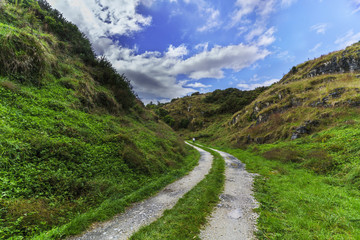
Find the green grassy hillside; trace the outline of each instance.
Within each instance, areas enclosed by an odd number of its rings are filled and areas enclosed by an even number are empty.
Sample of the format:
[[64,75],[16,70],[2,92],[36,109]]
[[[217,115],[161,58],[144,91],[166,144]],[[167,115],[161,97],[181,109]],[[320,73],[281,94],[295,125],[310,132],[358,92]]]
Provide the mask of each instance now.
[[234,114],[230,121],[232,136],[231,140],[235,144],[248,144],[254,142],[260,143],[273,142],[280,139],[294,139],[340,125],[347,125],[349,120],[356,121],[356,117],[360,104],[360,90],[359,77],[360,66],[359,62],[360,44],[358,43],[343,50],[325,55],[319,58],[293,67],[291,71],[279,82],[262,94],[251,104],[238,113]]
[[261,87],[251,91],[243,91],[233,88],[222,90],[217,90],[213,92],[204,94],[194,93],[192,95],[177,99],[173,99],[170,103],[156,105],[152,104],[147,105],[147,108],[153,109],[157,115],[180,134],[187,138],[194,138],[212,141],[220,137],[219,129],[226,129],[225,126],[232,114],[242,109],[255,100],[258,95],[266,90],[266,87]]
[[[139,193],[131,195],[133,200],[126,200],[122,208],[132,201],[140,199],[183,174],[195,164],[196,157],[175,134],[170,127],[160,121],[137,100],[127,79],[117,73],[106,59],[95,57],[89,42],[75,26],[64,19],[58,11],[52,10],[45,1],[23,0],[25,1],[0,1],[0,198],[0,239],[12,238],[25,239],[41,232],[69,222],[77,216],[99,206],[107,199],[120,199],[140,189]],[[96,220],[107,218],[116,213],[107,208],[105,212],[98,211],[95,218],[85,218],[85,226]],[[152,184],[150,189],[142,190],[148,184]]]

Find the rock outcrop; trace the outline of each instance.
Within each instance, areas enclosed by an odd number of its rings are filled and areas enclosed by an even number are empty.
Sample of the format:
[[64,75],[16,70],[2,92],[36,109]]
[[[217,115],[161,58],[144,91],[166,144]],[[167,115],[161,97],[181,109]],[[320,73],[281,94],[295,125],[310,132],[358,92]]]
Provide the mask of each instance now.
[[323,63],[317,66],[311,70],[310,71],[305,77],[314,77],[319,75],[330,74],[338,73],[353,72],[360,71],[360,58],[354,57],[353,55],[346,57],[347,52],[345,51],[344,50],[343,55],[344,56],[339,59],[335,56],[329,61]]
[[291,140],[294,140],[300,138],[302,135],[311,133],[312,128],[317,126],[321,123],[317,120],[312,120],[314,121],[308,120],[310,121],[307,121],[302,125],[300,127],[296,128],[294,133],[292,135]]

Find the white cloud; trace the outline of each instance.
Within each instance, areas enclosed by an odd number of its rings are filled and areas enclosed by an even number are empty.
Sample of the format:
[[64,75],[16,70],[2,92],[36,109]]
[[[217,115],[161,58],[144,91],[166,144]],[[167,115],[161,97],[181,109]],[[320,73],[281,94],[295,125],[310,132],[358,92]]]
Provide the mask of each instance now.
[[[188,81],[178,82],[176,79],[178,75],[184,75],[194,80],[205,78],[220,78],[224,77],[223,69],[230,69],[234,71],[239,71],[244,68],[249,66],[257,61],[265,58],[270,52],[253,45],[246,45],[241,44],[237,45],[232,45],[223,47],[217,46],[209,50],[205,50],[193,56],[183,59],[183,54],[173,54],[173,52],[179,52],[184,53],[184,45],[178,47],[170,46],[167,51],[163,53],[157,52],[147,52],[143,54],[135,54],[134,50],[127,49],[114,46],[109,47],[107,52],[104,53],[114,65],[119,72],[124,73],[132,82],[136,91],[141,98],[155,98],[155,96],[162,98],[171,98],[183,96],[196,90],[184,87],[191,87],[195,88],[203,86],[188,84]],[[174,49],[180,49],[179,51]]]
[[260,20],[260,21],[264,21],[275,9],[275,5],[276,1],[274,0],[237,0],[235,4],[236,9],[233,14],[232,21],[230,25],[233,26],[237,25],[239,23],[249,20],[247,16],[253,13],[255,13]]
[[242,89],[245,90],[252,90],[258,87],[265,86],[269,86],[276,82],[277,82],[281,79],[273,79],[260,83],[256,83],[252,84],[242,83],[237,84],[237,87]]
[[245,34],[245,38],[246,42],[251,43],[257,42],[258,46],[267,46],[271,44],[276,40],[274,35],[275,31],[275,27],[268,27],[268,18],[276,9],[277,0],[237,0],[234,7],[233,17],[227,27],[230,28],[236,27],[239,31],[238,36]]
[[355,34],[353,30],[349,30],[346,34],[340,37],[339,36],[335,42],[335,44],[339,45],[339,47],[344,48],[354,43],[359,42],[360,38],[360,32],[356,33]]
[[197,29],[199,32],[203,32],[212,30],[218,27],[222,24],[220,18],[220,12],[217,10],[212,9],[214,8],[207,8],[205,11],[208,16],[207,17],[208,20],[204,26],[200,27]]
[[188,75],[191,79],[212,78],[223,78],[223,69],[231,69],[235,71],[239,71],[244,68],[249,66],[255,62],[264,58],[271,53],[267,50],[263,50],[256,46],[246,45],[240,44],[238,45],[231,45],[224,47],[216,46],[209,51],[204,51],[185,60],[181,62],[174,66],[174,73],[179,74],[184,74]]
[[269,29],[265,32],[265,33],[261,35],[258,41],[257,45],[262,46],[267,46],[271,44],[276,40],[274,36],[275,30],[275,28],[273,27]]
[[247,41],[251,41],[255,38],[260,36],[266,31],[265,26],[254,26],[252,30],[247,34],[245,38]]
[[311,26],[310,30],[311,28],[311,30],[316,32],[318,34],[325,34],[328,27],[328,24],[324,23],[321,23]]
[[197,44],[194,48],[194,49],[203,51],[207,51],[208,49],[209,43],[207,42],[205,43]]
[[[170,99],[186,95],[197,90],[191,88],[200,88],[205,91],[211,85],[201,85],[197,82],[190,84],[186,81],[178,81],[177,77],[182,74],[193,80],[198,80],[204,78],[215,78],[220,79],[224,77],[224,70],[228,69],[237,72],[268,56],[270,52],[264,48],[276,40],[273,36],[275,29],[263,27],[262,32],[253,37],[251,43],[225,46],[216,46],[209,49],[209,43],[203,43],[196,46],[197,54],[190,56],[187,46],[183,44],[176,46],[170,44],[166,52],[151,51],[139,54],[135,45],[133,49],[123,47],[117,42],[113,42],[111,37],[115,35],[130,35],[143,29],[150,25],[152,20],[151,16],[145,16],[138,13],[137,8],[140,3],[150,7],[156,0],[98,0],[94,1],[78,0],[48,0],[53,7],[62,12],[67,19],[77,25],[89,38],[97,54],[106,56],[119,73],[124,73],[130,80],[141,99]],[[219,26],[215,22],[219,19],[220,14],[218,10],[214,10],[205,0],[190,1],[184,0],[186,2],[197,5],[199,10],[204,17],[208,16],[206,24],[198,31],[209,31]],[[255,0],[257,14],[264,16],[271,12],[274,0],[267,1],[263,0]],[[248,7],[254,11],[253,3]],[[238,0],[239,4],[246,0]],[[260,2],[265,6],[259,6]]]
[[313,47],[313,48],[308,51],[310,52],[315,52],[321,47],[323,43],[322,42],[317,44]]
[[199,19],[205,20],[205,24],[204,24],[200,27],[197,28],[197,31],[202,32],[212,31],[213,30],[220,27],[222,25],[222,21],[220,17],[220,11],[212,6],[212,4],[208,2],[210,1],[200,0],[191,0],[193,1],[187,0],[182,0],[187,4],[192,4],[196,6],[197,8],[197,12],[190,14],[197,14],[199,17]]
[[187,84],[186,87],[201,88],[209,88],[213,86],[211,85],[205,85],[201,83],[197,82],[189,84]]
[[[141,2],[138,0],[117,0],[119,1],[105,0],[92,1],[82,0],[48,0],[49,3],[55,8],[62,12],[64,17],[78,26],[82,32],[86,34],[92,42],[96,42],[99,38],[117,34],[122,35],[128,35],[134,32],[140,31],[145,27],[150,25],[152,20],[151,16],[144,16],[136,12],[136,9]],[[142,2],[146,4],[151,4],[153,0],[143,0]]]
[[176,48],[172,45],[170,45],[166,54],[167,57],[174,58],[182,57],[187,55],[188,53],[188,51],[185,45],[183,44],[181,45],[180,46]]

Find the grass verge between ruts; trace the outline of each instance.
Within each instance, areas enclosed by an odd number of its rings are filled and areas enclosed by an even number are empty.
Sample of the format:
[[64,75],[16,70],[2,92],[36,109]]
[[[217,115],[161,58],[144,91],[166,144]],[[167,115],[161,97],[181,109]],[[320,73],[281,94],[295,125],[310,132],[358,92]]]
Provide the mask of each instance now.
[[136,191],[124,197],[117,199],[114,197],[105,201],[98,207],[76,217],[70,222],[60,227],[55,228],[49,231],[36,236],[32,238],[33,240],[52,239],[61,239],[73,235],[79,234],[88,228],[92,223],[100,221],[105,221],[110,219],[117,214],[122,212],[132,203],[140,201],[155,194],[164,187],[185,175],[197,165],[200,155],[198,151],[191,151],[191,154],[186,157],[185,161],[187,164],[182,168],[171,172],[153,181]]
[[161,218],[149,225],[142,228],[129,239],[134,240],[146,240],[155,239],[159,240],[164,239],[168,240],[191,239],[199,239],[200,228],[206,221],[206,219],[212,211],[214,207],[219,200],[219,195],[223,189],[225,176],[224,178],[225,163],[223,158],[216,152],[202,146],[196,145],[213,154],[214,158],[211,170],[200,183],[182,197],[172,209],[166,210]]
[[257,225],[258,229],[257,235],[258,239],[327,239],[360,239],[360,192],[352,188],[337,185],[335,179],[330,176],[322,176],[305,169],[301,168],[294,164],[271,160],[268,160],[249,151],[245,151],[238,149],[220,149],[235,156],[245,163],[248,171],[258,173],[261,175],[255,179],[255,196],[261,205],[257,210],[260,214]]

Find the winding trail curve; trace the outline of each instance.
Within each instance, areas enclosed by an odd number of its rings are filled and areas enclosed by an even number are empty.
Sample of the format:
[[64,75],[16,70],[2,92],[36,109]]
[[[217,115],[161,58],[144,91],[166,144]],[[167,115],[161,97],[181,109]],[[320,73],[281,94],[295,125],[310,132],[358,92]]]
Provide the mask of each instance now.
[[212,149],[212,150],[216,151],[224,158],[226,163],[225,176],[225,186],[224,191],[220,196],[221,201],[216,207],[204,228],[200,234],[200,238],[204,240],[213,240],[217,239],[226,240],[233,240],[237,239],[242,240],[255,239],[254,233],[256,230],[256,220],[258,216],[252,210],[258,206],[258,204],[252,194],[253,178],[255,174],[248,173],[245,169],[245,165],[243,164],[236,158],[230,154]]
[[213,158],[211,154],[197,147],[190,145],[199,151],[201,155],[198,166],[195,167],[189,174],[167,186],[156,195],[139,203],[135,203],[122,214],[118,215],[108,222],[98,224],[81,236],[72,237],[71,240],[124,240],[128,238],[141,227],[149,224],[159,218],[166,209],[172,208],[181,197],[190,190],[198,183],[201,181],[211,168]]

